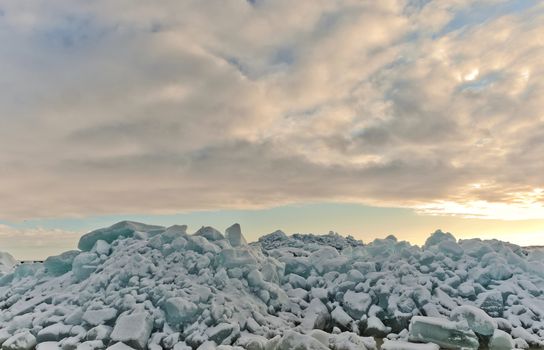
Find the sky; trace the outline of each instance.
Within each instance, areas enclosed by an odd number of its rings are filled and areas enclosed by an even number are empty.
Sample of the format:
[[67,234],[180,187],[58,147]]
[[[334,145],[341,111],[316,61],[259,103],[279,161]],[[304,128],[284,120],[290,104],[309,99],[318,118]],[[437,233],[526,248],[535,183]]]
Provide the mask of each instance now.
[[331,230],[367,241],[390,234],[420,245],[437,227],[461,237],[501,238],[519,244],[544,244],[544,43],[544,2],[524,0],[382,0],[294,1],[280,0],[166,0],[159,3],[140,0],[62,0],[50,2],[36,0],[0,1],[0,230],[0,249],[22,259],[39,259],[75,247],[80,234],[126,219],[159,224],[188,224],[193,231],[206,224],[223,229],[238,221],[251,241],[271,231],[326,233]]

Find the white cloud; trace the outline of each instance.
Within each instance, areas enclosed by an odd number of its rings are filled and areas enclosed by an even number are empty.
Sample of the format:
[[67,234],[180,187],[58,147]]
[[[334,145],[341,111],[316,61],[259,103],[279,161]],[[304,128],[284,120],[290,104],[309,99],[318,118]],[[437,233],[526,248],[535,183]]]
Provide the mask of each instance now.
[[[514,207],[520,218],[542,214],[542,196],[533,198],[530,210],[509,193],[529,193],[543,186],[542,138],[544,134],[543,69],[544,49],[539,35],[544,25],[542,6],[485,17],[487,6],[499,6],[498,2],[448,1],[255,1],[167,1],[160,4],[135,1],[110,1],[47,3],[0,1],[0,67],[2,71],[0,105],[0,218],[9,219],[113,213],[161,213],[195,209],[257,207],[312,201],[348,201],[436,210],[437,203],[445,203],[439,211],[452,214],[490,216],[495,207]],[[494,183],[480,188],[467,190],[473,183]]]

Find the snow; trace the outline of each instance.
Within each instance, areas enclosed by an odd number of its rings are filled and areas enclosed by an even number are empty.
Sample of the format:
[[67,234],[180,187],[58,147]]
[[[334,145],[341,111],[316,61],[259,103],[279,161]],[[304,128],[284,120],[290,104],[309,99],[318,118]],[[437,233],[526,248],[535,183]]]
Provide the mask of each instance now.
[[528,349],[530,348],[529,344],[523,339],[521,338],[517,338],[515,339],[514,340],[515,348],[518,349]]
[[536,336],[535,335],[530,333],[525,329],[521,327],[515,327],[514,329],[513,327],[511,334],[513,338],[517,338],[521,339],[527,343],[528,344],[534,346],[544,346],[544,342]]
[[110,227],[92,231],[81,238],[78,251],[70,251],[48,259],[43,263],[12,265],[7,274],[0,278],[0,342],[3,350],[32,348],[38,343],[38,349],[89,350],[108,348],[141,350],[178,349],[222,349],[271,350],[292,349],[377,350],[373,336],[387,338],[383,349],[477,348],[479,344],[494,349],[544,345],[544,273],[537,268],[544,254],[499,241],[457,240],[451,234],[440,231],[433,233],[422,248],[391,236],[365,244],[350,237],[344,237],[332,232],[326,235],[300,234],[289,236],[280,231],[261,237],[258,242],[247,243],[238,224],[229,227],[224,234],[211,227],[204,227],[189,235],[186,225],[175,225],[168,228],[131,222],[121,222]]

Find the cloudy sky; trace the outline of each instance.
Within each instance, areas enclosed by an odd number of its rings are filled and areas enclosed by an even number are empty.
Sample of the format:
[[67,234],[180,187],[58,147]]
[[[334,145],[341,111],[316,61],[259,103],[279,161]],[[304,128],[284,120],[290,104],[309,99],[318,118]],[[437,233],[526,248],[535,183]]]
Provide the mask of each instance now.
[[195,0],[148,1],[138,0],[58,0],[0,0],[0,239],[0,248],[22,258],[41,257],[73,247],[81,232],[126,218],[156,223],[214,224],[221,229],[238,220],[252,239],[279,227],[292,232],[327,232],[333,230],[367,240],[390,233],[420,244],[429,232],[439,227],[460,237],[481,236],[506,239],[525,244],[544,243],[544,21],[544,2],[523,0],[385,0],[381,1]]

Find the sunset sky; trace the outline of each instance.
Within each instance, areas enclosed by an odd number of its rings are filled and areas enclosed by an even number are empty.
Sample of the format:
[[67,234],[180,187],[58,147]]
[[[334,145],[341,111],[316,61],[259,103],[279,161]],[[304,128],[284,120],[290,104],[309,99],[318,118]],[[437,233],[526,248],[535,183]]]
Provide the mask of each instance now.
[[544,243],[544,2],[524,0],[372,0],[319,1],[257,0],[168,0],[159,2],[138,0],[62,0],[56,1],[0,0],[0,249],[22,259],[38,259],[75,247],[81,233],[126,219],[166,225],[187,223],[193,231],[206,224],[222,230],[238,221],[250,241],[272,231],[328,233],[329,229],[367,241],[390,234],[419,244],[438,227],[460,238],[476,237],[501,239],[524,245]]

